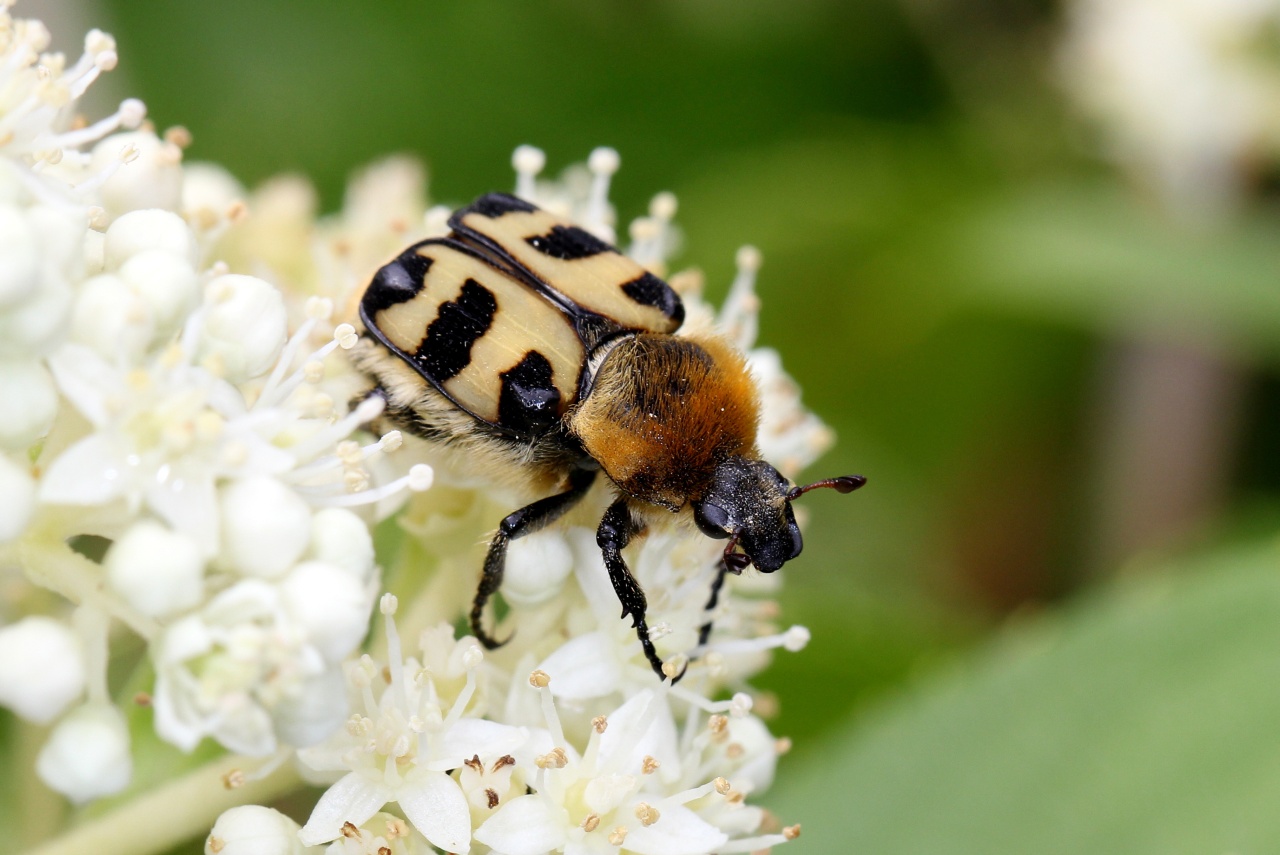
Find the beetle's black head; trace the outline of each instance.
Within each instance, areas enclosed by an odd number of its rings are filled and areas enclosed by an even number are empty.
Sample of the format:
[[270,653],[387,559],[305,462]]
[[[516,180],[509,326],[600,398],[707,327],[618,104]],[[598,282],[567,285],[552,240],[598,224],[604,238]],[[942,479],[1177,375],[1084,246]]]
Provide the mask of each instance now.
[[[763,461],[731,456],[717,466],[707,493],[692,502],[695,522],[702,532],[713,538],[733,538],[750,562],[763,572],[773,572],[802,552],[803,541],[791,504],[794,499],[814,488],[830,487],[846,494],[866,483],[862,476],[847,476],[825,480],[803,487],[793,487],[776,469]],[[726,561],[730,560],[730,551],[726,549]]]

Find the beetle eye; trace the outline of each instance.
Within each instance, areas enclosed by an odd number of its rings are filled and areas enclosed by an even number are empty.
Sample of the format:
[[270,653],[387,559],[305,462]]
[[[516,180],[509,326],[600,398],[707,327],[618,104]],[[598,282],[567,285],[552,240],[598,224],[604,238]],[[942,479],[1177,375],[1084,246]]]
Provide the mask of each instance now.
[[695,523],[704,534],[712,538],[721,539],[729,537],[728,527],[729,523],[729,514],[719,506],[707,503],[694,503],[693,507]]

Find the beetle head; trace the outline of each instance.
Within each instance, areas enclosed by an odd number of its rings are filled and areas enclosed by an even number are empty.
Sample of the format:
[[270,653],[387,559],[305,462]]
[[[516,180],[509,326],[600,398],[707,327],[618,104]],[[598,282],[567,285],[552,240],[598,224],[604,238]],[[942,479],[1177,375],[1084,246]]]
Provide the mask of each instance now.
[[[793,500],[813,489],[829,487],[846,494],[866,483],[863,476],[846,476],[824,480],[802,487],[793,487],[774,467],[763,461],[731,456],[717,466],[709,488],[702,497],[692,502],[694,519],[700,530],[710,537],[731,540],[725,551],[725,564],[732,572],[740,572],[749,562],[765,573],[775,571],[802,552],[803,541],[791,504]],[[734,553],[734,546],[740,546],[743,553]]]

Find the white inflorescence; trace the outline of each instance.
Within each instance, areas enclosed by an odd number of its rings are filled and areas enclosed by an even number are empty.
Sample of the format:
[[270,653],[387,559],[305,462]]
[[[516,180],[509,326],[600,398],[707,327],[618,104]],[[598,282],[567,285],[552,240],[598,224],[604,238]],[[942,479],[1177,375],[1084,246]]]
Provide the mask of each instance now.
[[[135,99],[98,123],[75,119],[75,98],[117,59],[110,37],[92,32],[78,61],[48,54],[44,25],[12,18],[0,1],[0,398],[20,405],[0,410],[0,574],[15,571],[66,600],[34,616],[0,603],[0,703],[29,720],[54,725],[35,765],[43,781],[79,803],[120,791],[135,768],[118,686],[107,685],[111,647],[127,630],[144,643],[155,679],[126,692],[147,696],[159,737],[184,752],[211,738],[230,752],[295,763],[308,779],[330,784],[303,826],[272,810],[248,804],[225,812],[208,834],[205,852],[460,853],[752,852],[795,837],[745,800],[770,785],[780,744],[753,709],[751,679],[777,650],[800,650],[809,633],[775,625],[774,576],[729,577],[713,610],[706,607],[723,545],[687,531],[657,529],[627,552],[647,596],[653,640],[679,683],[656,680],[608,580],[592,528],[607,497],[593,492],[580,516],[511,545],[503,594],[510,608],[495,634],[514,641],[492,652],[452,628],[469,607],[482,542],[514,500],[472,480],[463,467],[432,469],[419,440],[398,431],[374,432],[383,406],[343,356],[360,338],[348,307],[379,265],[416,239],[445,232],[449,208],[428,205],[421,166],[400,157],[377,163],[354,178],[340,213],[317,221],[314,192],[298,178],[277,179],[250,193],[218,166],[183,164],[184,129],[157,136]],[[830,444],[829,431],[806,409],[775,352],[755,347],[759,252],[744,247],[729,298],[718,313],[702,300],[694,274],[670,275],[686,303],[689,330],[721,334],[746,351],[763,400],[762,451],[792,476]],[[658,193],[645,215],[619,230],[608,189],[620,155],[604,147],[554,181],[542,179],[544,153],[524,145],[513,154],[517,193],[609,240],[629,236],[631,257],[663,276],[679,242],[674,195]],[[382,596],[379,633],[369,633],[381,580],[370,526],[395,513],[407,541],[394,576],[406,599]]]
[[1230,203],[1255,162],[1274,158],[1280,144],[1280,66],[1272,51],[1275,29],[1280,23],[1280,4],[1272,0],[1075,0],[1067,5],[1068,24],[1061,56],[1062,77],[1080,106],[1099,123],[1112,154],[1184,212]]

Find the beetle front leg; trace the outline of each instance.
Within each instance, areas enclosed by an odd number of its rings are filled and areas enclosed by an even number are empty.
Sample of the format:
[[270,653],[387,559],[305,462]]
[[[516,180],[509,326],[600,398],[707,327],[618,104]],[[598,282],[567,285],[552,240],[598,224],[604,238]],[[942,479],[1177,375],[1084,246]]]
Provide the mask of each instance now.
[[490,543],[470,615],[470,627],[473,634],[487,649],[496,649],[511,639],[498,641],[485,631],[482,624],[482,613],[487,602],[500,588],[504,574],[506,553],[509,542],[538,531],[557,520],[581,500],[595,480],[596,470],[574,469],[569,476],[569,488],[562,493],[536,501],[506,516]]
[[[597,543],[600,549],[614,589],[622,606],[622,618],[630,616],[647,660],[660,679],[666,679],[662,660],[658,655],[650,637],[646,619],[647,600],[641,587],[627,566],[621,554],[634,535],[640,532],[643,528],[632,515],[625,499],[618,499],[610,507],[603,518],[597,532]],[[683,671],[671,680],[676,683],[683,675]]]

